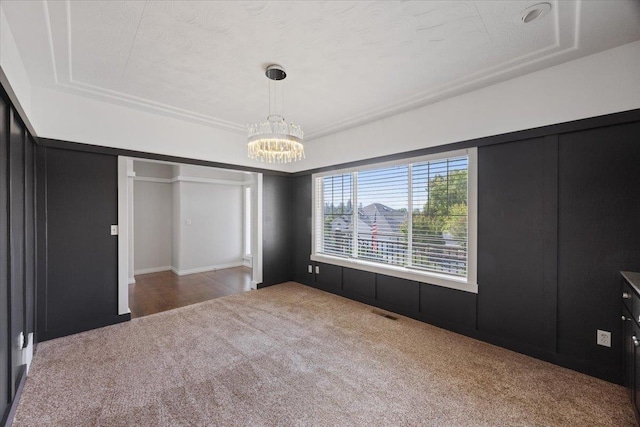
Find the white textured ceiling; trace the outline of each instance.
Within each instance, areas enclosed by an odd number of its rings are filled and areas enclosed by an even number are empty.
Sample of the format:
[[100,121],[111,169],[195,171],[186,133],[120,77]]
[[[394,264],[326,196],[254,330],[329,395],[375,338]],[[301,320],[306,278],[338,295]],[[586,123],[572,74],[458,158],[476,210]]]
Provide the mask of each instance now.
[[[159,1],[47,1],[19,2],[2,1],[33,84],[204,123],[212,126],[244,132],[246,124],[266,118],[268,107],[268,82],[262,68],[271,63],[283,64],[289,74],[284,83],[286,119],[302,125],[308,138],[320,136],[580,57],[640,39],[640,1],[550,1],[553,7],[550,15],[526,25],[518,20],[522,11],[538,1],[296,1],[289,2]],[[36,27],[47,39],[30,36],[27,29]]]

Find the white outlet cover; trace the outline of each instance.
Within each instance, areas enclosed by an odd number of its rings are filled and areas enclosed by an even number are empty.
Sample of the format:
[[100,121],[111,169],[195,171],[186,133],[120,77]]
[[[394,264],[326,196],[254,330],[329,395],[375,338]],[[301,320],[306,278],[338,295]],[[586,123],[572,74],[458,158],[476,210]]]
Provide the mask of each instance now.
[[111,235],[118,235],[118,225],[111,225],[110,230]]
[[309,274],[313,273],[312,265],[308,265],[308,273],[311,273]]
[[607,331],[599,330],[597,330],[597,344],[603,346],[607,347],[611,347],[611,332]]

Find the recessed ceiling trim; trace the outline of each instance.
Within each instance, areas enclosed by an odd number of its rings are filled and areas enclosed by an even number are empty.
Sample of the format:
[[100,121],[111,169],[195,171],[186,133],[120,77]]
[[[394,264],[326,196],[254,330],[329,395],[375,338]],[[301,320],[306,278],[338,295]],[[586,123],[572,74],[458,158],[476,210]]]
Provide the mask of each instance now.
[[[580,1],[576,2],[559,2],[553,9],[554,24],[556,39],[555,45],[546,47],[474,73],[457,80],[408,97],[390,106],[365,111],[359,115],[322,127],[313,129],[307,132],[308,141],[397,114],[421,107],[480,88],[488,84],[498,83],[505,74],[513,73],[536,62],[544,68],[544,62],[552,59],[559,55],[578,50],[579,44]],[[560,23],[560,14],[574,17],[567,21],[573,24],[561,30]]]
[[246,133],[246,125],[240,125],[234,122],[216,118],[154,101],[119,92],[82,82],[75,81],[70,83],[65,83],[59,82],[58,86],[62,87],[79,95],[89,95],[93,99],[101,100],[108,99],[124,106],[134,106],[148,112],[154,113],[158,113],[192,121],[202,124],[211,125],[221,129],[241,133]]
[[[43,0],[49,38],[49,44],[53,64],[55,85],[77,95],[83,95],[99,101],[109,100],[125,106],[132,106],[153,113],[159,113],[239,133],[245,133],[246,125],[233,122],[158,102],[78,81],[73,80],[71,19],[70,0],[62,2],[54,2]],[[64,27],[64,43],[61,43],[62,37],[55,38],[52,29],[52,14]]]
[[43,8],[43,12],[45,17],[45,23],[46,29],[48,36],[48,40],[47,40],[52,62],[53,76],[54,82],[57,84],[59,80],[58,79],[56,63],[53,41],[52,31],[51,24],[51,19],[49,13],[49,9],[45,0],[42,0],[41,4]]
[[[517,72],[525,67],[538,63],[542,69],[550,59],[577,49],[578,39],[579,1],[567,4],[556,2],[552,12],[555,22],[556,44],[484,69],[452,82],[418,93],[387,106],[368,110],[330,125],[317,127],[306,132],[309,140],[313,139],[423,106],[476,89],[488,84],[496,83],[505,77],[509,78],[517,76]],[[55,2],[43,0],[54,72],[55,85],[69,92],[89,97],[99,101],[108,101],[154,113],[158,113],[243,134],[246,125],[189,110],[79,81],[73,79],[71,17],[71,1]],[[561,13],[574,18],[566,21],[571,21],[574,27],[561,29],[559,25]],[[56,20],[64,26],[64,35],[52,29]]]

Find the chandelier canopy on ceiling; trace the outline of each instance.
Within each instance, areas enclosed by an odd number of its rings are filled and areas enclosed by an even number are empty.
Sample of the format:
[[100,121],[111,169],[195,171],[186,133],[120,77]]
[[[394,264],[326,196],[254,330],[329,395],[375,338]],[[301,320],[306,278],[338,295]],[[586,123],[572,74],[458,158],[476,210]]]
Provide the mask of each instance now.
[[282,66],[274,64],[267,67],[265,74],[269,81],[269,115],[266,121],[248,125],[248,157],[270,163],[287,163],[304,158],[303,133],[301,127],[292,123],[287,123],[282,115],[278,101],[283,104],[283,95],[278,100],[276,82],[286,79],[286,72]]

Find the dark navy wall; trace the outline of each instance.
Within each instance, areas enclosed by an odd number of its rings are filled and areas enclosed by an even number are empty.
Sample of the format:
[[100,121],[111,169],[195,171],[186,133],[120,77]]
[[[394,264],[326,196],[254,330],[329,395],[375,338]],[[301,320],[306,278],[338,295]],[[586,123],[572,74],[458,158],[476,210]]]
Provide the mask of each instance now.
[[[296,281],[398,313],[615,382],[621,382],[620,270],[640,271],[640,146],[640,113],[613,115],[437,148],[441,151],[478,145],[478,294],[470,293],[327,264],[311,262],[311,173],[297,173],[292,182],[294,227],[292,246],[294,251],[292,273]],[[596,328],[612,331],[612,348],[596,345]],[[313,266],[313,273],[308,273],[308,265]]]
[[[564,134],[559,136],[559,180],[558,311],[557,338],[558,352],[586,364],[612,370],[616,373],[621,371],[622,345],[620,270],[640,271],[640,143],[640,122]],[[612,349],[593,345],[596,328],[612,331]]]
[[263,281],[261,287],[273,285],[291,280],[291,254],[290,249],[292,228],[290,224],[291,218],[291,192],[290,178],[285,176],[263,175]]
[[[35,300],[34,288],[35,278],[35,213],[34,196],[35,172],[34,168],[35,142],[4,91],[0,91],[0,426],[10,419],[16,406],[18,392],[25,378],[25,366],[22,362],[24,348],[28,341],[29,334],[34,332]],[[21,348],[19,337],[21,333],[25,337]]]
[[[513,341],[555,352],[557,289],[555,277],[557,272],[557,169],[558,145],[556,137],[530,139],[485,147],[479,149],[478,240],[478,283],[482,285],[478,295],[478,330]],[[544,279],[549,276],[554,277],[550,283]]]

